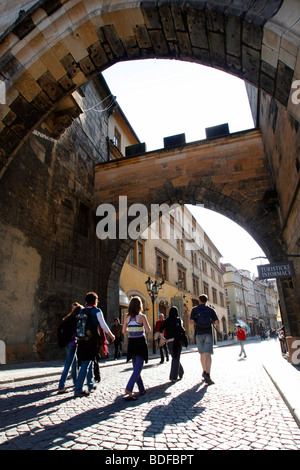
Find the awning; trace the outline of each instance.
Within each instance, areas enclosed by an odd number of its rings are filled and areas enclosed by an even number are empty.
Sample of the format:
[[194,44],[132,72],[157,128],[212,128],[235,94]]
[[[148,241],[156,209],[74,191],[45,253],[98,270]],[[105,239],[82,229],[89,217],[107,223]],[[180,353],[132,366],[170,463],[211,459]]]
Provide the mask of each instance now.
[[125,308],[127,308],[129,305],[129,300],[128,298],[122,289],[119,288],[119,306]]
[[245,332],[250,331],[250,329],[248,325],[243,321],[239,319],[236,321],[236,325],[237,324],[246,330],[247,331]]

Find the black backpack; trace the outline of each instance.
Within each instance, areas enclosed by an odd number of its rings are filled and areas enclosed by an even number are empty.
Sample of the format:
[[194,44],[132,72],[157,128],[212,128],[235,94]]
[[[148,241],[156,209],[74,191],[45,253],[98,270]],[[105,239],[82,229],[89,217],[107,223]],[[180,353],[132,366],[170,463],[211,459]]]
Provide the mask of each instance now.
[[83,341],[87,341],[91,339],[95,334],[95,329],[93,326],[92,318],[90,313],[90,309],[83,308],[76,317],[77,320],[76,333],[77,340],[80,342]]
[[71,342],[74,335],[76,331],[76,321],[74,317],[68,317],[62,321],[59,326],[57,330],[57,343],[59,347],[64,347],[68,345]]
[[188,339],[184,328],[180,319],[177,319],[176,321],[175,334],[174,338],[176,342],[177,342],[183,347],[187,347],[188,345]]
[[196,309],[195,318],[195,322],[197,327],[207,329],[211,327],[212,319],[212,309],[209,307],[205,305],[198,305]]

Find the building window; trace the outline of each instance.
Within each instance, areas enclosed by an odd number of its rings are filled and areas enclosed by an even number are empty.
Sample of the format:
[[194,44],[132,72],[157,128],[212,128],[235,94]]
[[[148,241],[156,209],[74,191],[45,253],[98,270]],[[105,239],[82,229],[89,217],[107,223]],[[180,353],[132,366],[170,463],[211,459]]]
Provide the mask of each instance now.
[[142,242],[138,241],[137,242],[137,266],[143,269],[144,269],[144,245]]
[[128,257],[128,261],[133,264],[134,264],[134,247],[132,247],[129,252]]
[[219,291],[220,300],[220,304],[223,308],[225,305],[224,298],[224,294],[220,292]]
[[186,290],[186,273],[184,269],[178,268],[178,284],[179,288]]
[[130,250],[128,256],[128,261],[133,264],[142,269],[144,269],[144,244],[142,241],[138,240]]
[[212,288],[213,303],[216,304],[217,304],[217,290],[214,288]]
[[209,297],[209,287],[207,283],[203,282],[203,293]]
[[193,294],[197,295],[198,297],[199,295],[199,279],[197,277],[193,276]]
[[183,256],[185,252],[184,247],[184,241],[181,239],[177,239],[177,248],[178,252],[182,254]]
[[118,149],[119,150],[121,151],[121,135],[117,128],[114,129],[114,134],[113,143]]
[[162,254],[157,251],[156,254],[156,277],[163,278],[166,280],[168,280],[168,258],[166,257]]

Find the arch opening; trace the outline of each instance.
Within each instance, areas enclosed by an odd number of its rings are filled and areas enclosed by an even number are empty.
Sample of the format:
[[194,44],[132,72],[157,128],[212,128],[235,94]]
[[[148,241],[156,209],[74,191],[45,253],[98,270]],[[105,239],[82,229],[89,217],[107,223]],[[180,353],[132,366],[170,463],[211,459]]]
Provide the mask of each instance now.
[[[255,193],[250,197],[247,205],[240,193],[245,189],[240,187],[234,196],[224,195],[222,184],[209,184],[209,175],[201,187],[180,185],[163,187],[163,201],[202,203],[219,213],[222,207],[225,215],[230,215],[249,230],[256,224],[255,237],[270,259],[280,253],[299,250],[299,244],[294,235],[297,226],[298,188],[299,175],[295,175],[294,167],[299,168],[293,159],[297,148],[299,109],[293,102],[292,84],[298,77],[298,38],[292,26],[285,24],[281,1],[261,2],[258,9],[246,11],[243,5],[235,9],[212,1],[198,8],[189,4],[182,6],[151,4],[143,5],[124,2],[99,9],[94,2],[77,1],[73,2],[50,2],[41,0],[17,19],[2,35],[0,54],[1,79],[6,85],[5,103],[1,105],[0,152],[2,178],[18,150],[31,147],[38,158],[38,164],[54,161],[49,153],[50,145],[60,147],[66,131],[75,122],[80,110],[72,98],[72,93],[112,65],[118,62],[149,58],[166,58],[206,65],[229,72],[242,78],[257,87],[260,97],[259,116],[271,187],[267,184],[266,199],[262,205],[255,200]],[[300,332],[299,313],[300,299],[293,286],[299,285],[299,276],[294,280],[289,280],[285,285],[286,309],[289,314],[292,332],[296,335]],[[47,209],[53,220],[53,233],[49,251],[50,257],[60,221],[54,213],[61,204],[74,215],[77,206],[67,194],[62,201],[55,197],[54,207]],[[109,280],[109,289],[105,280],[103,293],[109,296],[112,282],[118,282],[118,263],[125,255],[117,246],[111,259],[111,267],[105,271]],[[44,150],[35,137],[28,143],[28,138],[46,119],[52,133]],[[57,264],[56,249],[52,260],[47,259],[43,266],[44,272],[52,272],[54,285],[63,272]],[[75,214],[83,220],[92,220],[86,191],[82,200],[88,204]],[[88,247],[85,231],[77,227],[69,238],[76,244],[79,240]],[[84,148],[80,148],[80,175],[90,163]],[[60,175],[74,189],[76,176],[68,181],[66,176],[69,170],[66,164]],[[39,188],[51,179],[53,168],[49,164]],[[44,301],[39,303],[48,319],[48,303]],[[33,197],[29,198],[16,215],[16,221],[21,218],[20,213]],[[101,249],[95,248],[91,256],[100,251],[105,254],[105,243]],[[73,279],[73,262],[70,262],[70,273],[65,273]],[[291,181],[287,192],[283,186],[283,181]],[[85,261],[83,256],[79,261],[78,274]],[[90,279],[97,278],[94,265],[93,274],[87,273]],[[123,250],[127,250],[129,241],[123,240]],[[67,251],[63,245],[58,248],[64,256]],[[26,166],[19,151],[20,166]],[[272,236],[265,230],[264,225],[271,227]],[[248,215],[255,205],[255,217]],[[64,223],[68,216],[59,214]],[[42,252],[39,239],[36,247]],[[84,189],[92,185],[89,179]],[[17,165],[12,165],[11,176]],[[238,211],[243,203],[243,211]],[[275,43],[279,46],[274,52]]]
[[[276,312],[269,316],[273,320],[260,318],[261,313],[255,304],[253,281],[255,273],[249,255],[245,265],[241,256],[231,260],[229,255],[224,261],[222,251],[227,241],[223,240],[222,248],[215,242],[214,236],[210,237],[201,225],[202,217],[195,217],[191,206],[183,206],[179,204],[173,204],[170,213],[164,213],[160,218],[156,218],[158,211],[153,207],[154,216],[147,219],[151,230],[142,228],[131,243],[122,245],[123,257],[119,259],[118,264],[121,286],[126,292],[129,298],[134,295],[139,295],[142,299],[150,323],[154,325],[160,312],[167,315],[170,307],[174,304],[179,308],[182,317],[186,323],[186,330],[191,333],[191,342],[193,334],[188,324],[189,314],[193,306],[197,304],[199,294],[204,292],[208,295],[210,304],[217,310],[221,320],[221,324],[217,334],[219,340],[226,339],[235,330],[236,316],[228,314],[223,276],[227,270],[226,266],[232,266],[244,276],[244,282],[250,285],[247,289],[247,308],[241,312],[240,320],[248,322],[249,332],[253,333],[257,325],[266,327],[269,321],[276,327]],[[153,308],[145,287],[146,280],[149,276],[162,285]],[[252,242],[253,253],[257,256],[259,247],[249,235],[242,249],[247,252],[247,243]],[[222,227],[223,238],[231,235],[232,226],[227,218],[228,226]],[[242,228],[237,236],[245,236],[246,232]],[[196,207],[201,213],[210,211],[206,209]],[[162,214],[165,210],[167,205],[161,204]],[[111,288],[116,283],[114,278]],[[240,264],[234,264],[237,259]]]

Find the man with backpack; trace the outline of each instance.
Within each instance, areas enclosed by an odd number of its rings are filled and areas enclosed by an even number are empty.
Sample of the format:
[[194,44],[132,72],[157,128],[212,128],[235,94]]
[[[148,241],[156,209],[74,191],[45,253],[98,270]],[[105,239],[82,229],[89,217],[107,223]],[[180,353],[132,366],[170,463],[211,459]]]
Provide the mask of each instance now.
[[[77,329],[76,334],[78,347],[77,351],[78,361],[80,365],[80,368],[75,386],[75,397],[88,396],[95,388],[93,370],[95,360],[98,361],[99,349],[99,337],[98,328],[99,326],[108,334],[113,342],[115,338],[105,321],[101,309],[97,307],[98,301],[97,293],[91,292],[87,293],[85,298],[86,306],[77,316]],[[87,379],[88,392],[83,390],[83,385],[86,377]]]
[[209,298],[204,294],[199,295],[199,305],[192,308],[190,318],[191,324],[195,325],[195,330],[196,342],[200,356],[201,363],[203,371],[202,376],[208,386],[214,383],[210,377],[213,349],[213,341],[212,324],[219,326],[219,321],[214,309],[205,305]]

